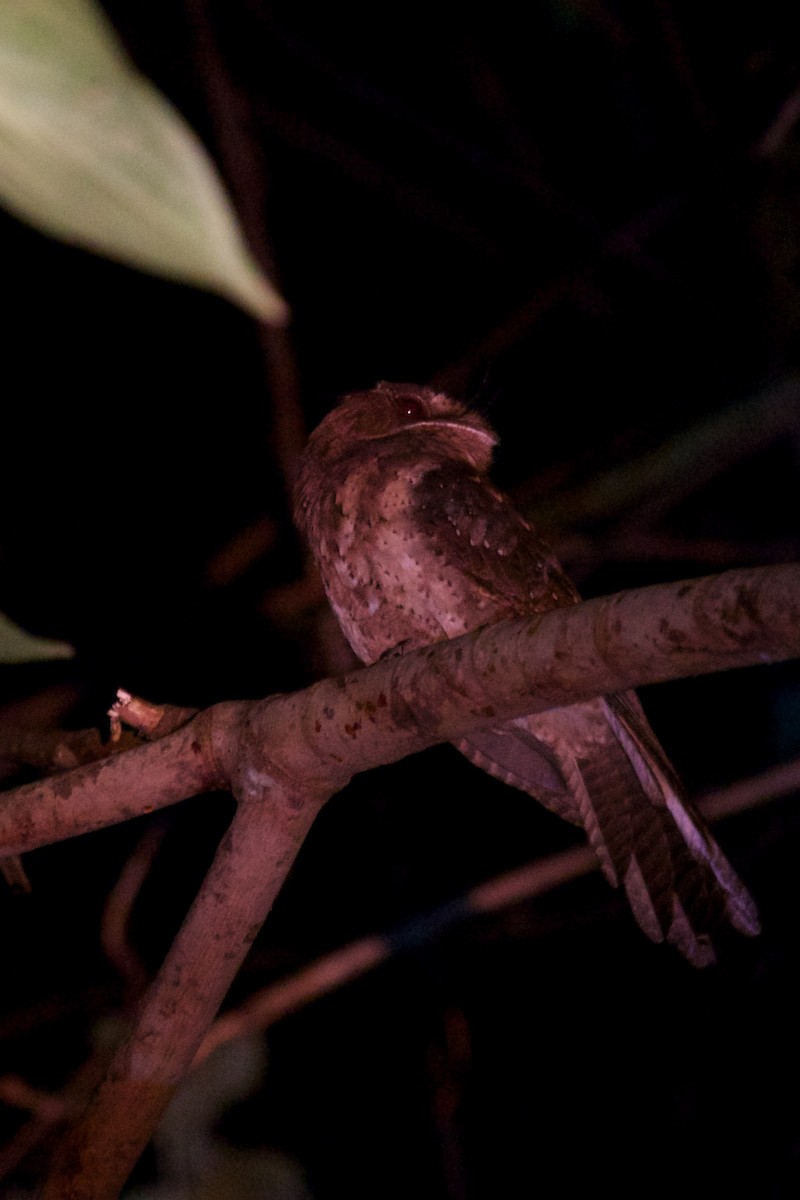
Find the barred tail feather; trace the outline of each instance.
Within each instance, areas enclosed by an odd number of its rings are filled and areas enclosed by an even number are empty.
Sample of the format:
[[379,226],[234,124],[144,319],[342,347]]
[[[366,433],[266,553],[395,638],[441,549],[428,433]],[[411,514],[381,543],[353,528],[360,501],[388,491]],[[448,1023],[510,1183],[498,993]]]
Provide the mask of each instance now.
[[623,887],[642,932],[656,942],[667,941],[698,968],[714,962],[713,936],[729,925],[745,935],[757,934],[760,928],[755,904],[710,834],[682,797],[678,780],[632,692],[519,720],[488,730],[480,730],[456,744],[459,750],[483,770],[530,794],[561,817],[583,827],[610,884]]
[[[679,793],[675,785],[672,770],[654,737],[644,753],[636,729],[632,727],[624,707],[615,705],[613,697],[608,703],[609,720],[616,735],[631,763],[643,788],[654,805],[665,804],[689,852],[696,862],[706,865],[713,874],[721,890],[727,915],[732,926],[744,935],[753,936],[760,932],[760,924],[755,903],[701,819]],[[661,762],[666,763],[666,770],[661,768]],[[654,748],[661,753],[654,754]]]
[[697,967],[709,966],[715,958],[709,932],[721,916],[717,890],[706,868],[687,853],[686,846],[673,823],[663,800],[656,806],[641,787],[633,765],[619,743],[610,743],[584,758],[563,763],[565,777],[580,806],[581,822],[610,882],[621,881],[633,913],[643,932],[654,942],[666,941]]

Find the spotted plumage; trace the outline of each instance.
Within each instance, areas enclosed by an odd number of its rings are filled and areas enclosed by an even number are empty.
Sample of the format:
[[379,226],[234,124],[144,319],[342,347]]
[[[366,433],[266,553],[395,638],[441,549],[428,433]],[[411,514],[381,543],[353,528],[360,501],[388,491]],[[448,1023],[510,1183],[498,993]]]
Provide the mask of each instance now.
[[[579,596],[545,542],[487,477],[496,437],[482,417],[440,393],[413,385],[381,384],[374,390],[346,396],[311,435],[300,473],[295,511],[317,561],[331,605],[350,644],[361,659],[370,663],[395,646],[413,647],[460,635],[485,624],[576,603]],[[525,717],[474,733],[456,745],[476,766],[527,792],[562,817],[584,828],[609,882],[624,887],[637,921],[651,939],[669,941],[696,966],[714,961],[713,933],[727,923],[746,935],[759,931],[754,904],[708,831],[684,801],[673,770],[646,721],[635,694],[627,693]]]

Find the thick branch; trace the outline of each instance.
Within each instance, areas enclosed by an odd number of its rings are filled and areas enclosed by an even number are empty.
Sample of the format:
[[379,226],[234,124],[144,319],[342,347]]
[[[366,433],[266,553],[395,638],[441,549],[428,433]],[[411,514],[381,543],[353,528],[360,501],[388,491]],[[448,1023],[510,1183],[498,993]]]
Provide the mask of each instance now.
[[9,791],[0,796],[0,848],[3,854],[18,853],[129,819],[203,792],[229,786],[214,755],[211,740],[211,720],[207,713],[162,740]]
[[229,786],[242,770],[270,771],[295,784],[334,792],[356,772],[393,761],[431,745],[460,737],[480,726],[644,684],[800,656],[800,565],[743,570],[621,593],[513,622],[506,622],[320,683],[300,692],[256,702],[218,705],[168,737],[120,756],[6,793],[0,805],[0,847],[4,853],[17,853],[135,816],[207,790]]
[[[237,1008],[230,1010],[213,1023],[196,1056],[195,1067],[223,1043],[263,1030],[306,1005],[376,968],[394,954],[442,937],[452,926],[473,917],[527,901],[601,868],[599,860],[588,844],[571,848],[522,865],[474,886],[463,895],[451,897],[436,908],[420,914],[398,929],[365,936],[308,963],[292,975],[280,979],[258,990]],[[715,821],[738,814],[800,790],[800,759],[796,758],[701,797],[696,805],[706,819]]]
[[254,703],[219,705],[163,740],[99,765],[70,772],[49,785],[18,789],[0,812],[0,842],[17,851],[133,815],[209,788],[229,786],[239,802],[237,813],[167,961],[143,1003],[135,1030],[121,1050],[82,1124],[70,1134],[43,1196],[111,1200],[117,1193],[197,1049],[321,804],[353,774],[484,725],[644,683],[800,655],[800,566],[744,571],[625,593],[498,626],[386,661],[295,694]]
[[649,683],[786,659],[800,655],[800,565],[742,570],[621,593],[517,621],[503,623],[353,672],[338,680],[325,680],[306,691],[253,705],[248,721],[256,740],[270,745],[270,755],[290,775],[316,779],[338,771],[344,776],[399,759],[422,748],[465,735],[477,727]]
[[237,792],[238,810],[218,849],[208,875],[156,979],[142,1003],[134,1030],[116,1053],[108,1073],[79,1124],[67,1133],[41,1195],[43,1200],[115,1200],[197,1050],[256,934],[259,930],[325,796],[314,796],[310,788],[285,786],[262,771],[248,770]]

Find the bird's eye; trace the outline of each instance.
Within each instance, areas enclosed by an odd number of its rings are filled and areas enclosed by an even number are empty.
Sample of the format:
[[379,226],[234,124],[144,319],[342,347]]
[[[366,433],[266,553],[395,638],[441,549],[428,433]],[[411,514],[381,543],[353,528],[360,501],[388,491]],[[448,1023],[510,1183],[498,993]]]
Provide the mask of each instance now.
[[403,395],[395,398],[394,404],[398,417],[405,420],[414,421],[426,418],[428,414],[424,404],[416,397],[412,395]]

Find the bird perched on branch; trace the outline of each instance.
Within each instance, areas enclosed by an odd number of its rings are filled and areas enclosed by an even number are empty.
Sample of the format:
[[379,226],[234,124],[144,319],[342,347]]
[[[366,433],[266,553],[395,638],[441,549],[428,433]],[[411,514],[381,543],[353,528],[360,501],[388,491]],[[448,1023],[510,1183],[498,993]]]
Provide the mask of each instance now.
[[[485,624],[530,615],[579,601],[576,590],[536,531],[487,478],[497,436],[480,415],[437,391],[414,385],[382,383],[372,390],[347,395],[310,436],[298,479],[296,516],[316,558],[330,603],[353,650],[365,663],[373,662],[394,647],[410,648],[462,635]],[[478,767],[529,794],[563,818],[584,828],[610,884],[623,886],[637,921],[650,939],[672,943],[694,966],[714,962],[713,933],[728,925],[747,935],[760,929],[754,903],[710,834],[683,799],[675,773],[647,722],[634,692],[628,692],[524,717],[475,732],[454,744]]]

